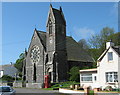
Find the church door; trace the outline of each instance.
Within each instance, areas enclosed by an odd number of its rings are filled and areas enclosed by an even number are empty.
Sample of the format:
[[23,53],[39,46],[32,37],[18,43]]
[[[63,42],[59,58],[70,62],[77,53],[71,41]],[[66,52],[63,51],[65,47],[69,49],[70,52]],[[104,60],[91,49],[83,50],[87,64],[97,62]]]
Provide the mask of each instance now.
[[51,83],[51,72],[49,72],[49,83]]

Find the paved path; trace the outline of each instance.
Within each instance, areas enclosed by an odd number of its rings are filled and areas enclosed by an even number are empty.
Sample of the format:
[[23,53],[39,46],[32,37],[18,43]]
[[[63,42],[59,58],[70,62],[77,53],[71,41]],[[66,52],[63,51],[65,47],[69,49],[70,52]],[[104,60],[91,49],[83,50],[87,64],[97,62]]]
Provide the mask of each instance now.
[[59,90],[47,90],[39,89],[25,88],[13,88],[16,90],[16,94],[14,95],[65,95],[67,94],[62,94],[57,91]]
[[14,88],[16,91],[16,93],[58,93],[58,90],[47,90],[39,89],[27,88]]

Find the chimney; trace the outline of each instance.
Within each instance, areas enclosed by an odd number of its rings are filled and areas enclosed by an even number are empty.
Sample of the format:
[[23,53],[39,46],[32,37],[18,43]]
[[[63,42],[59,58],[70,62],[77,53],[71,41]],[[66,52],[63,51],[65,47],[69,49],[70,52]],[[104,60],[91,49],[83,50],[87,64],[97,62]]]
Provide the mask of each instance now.
[[110,47],[114,46],[114,43],[111,41],[107,42],[106,43],[106,49],[108,49]]

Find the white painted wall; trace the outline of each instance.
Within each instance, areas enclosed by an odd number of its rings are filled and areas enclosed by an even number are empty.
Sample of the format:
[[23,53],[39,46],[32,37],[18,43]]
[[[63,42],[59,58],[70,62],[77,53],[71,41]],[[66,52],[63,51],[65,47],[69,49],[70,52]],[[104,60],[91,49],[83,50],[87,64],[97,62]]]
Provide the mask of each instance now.
[[106,48],[107,50],[110,46],[114,46],[114,43],[112,42],[106,42]]
[[[80,79],[80,85],[82,86],[83,85],[87,85],[93,87],[91,88],[95,88],[95,85],[102,88],[103,89],[107,86],[112,86],[112,88],[119,87],[120,89],[120,56],[119,55],[111,46],[115,45],[113,44],[108,42],[106,45],[106,49],[108,49],[110,46],[110,48],[105,55],[101,61],[97,63],[97,67],[98,65],[97,70],[97,82],[91,81],[93,82],[82,82]],[[107,83],[106,80],[106,72],[118,72],[118,83],[113,83],[115,82],[111,83]],[[108,61],[108,52],[113,52],[113,60],[112,61]],[[91,74],[94,76],[94,73]],[[81,79],[81,75],[80,73],[80,77]],[[81,72],[84,73],[86,72]]]
[[[118,72],[118,59],[119,57],[117,53],[111,48],[110,48],[106,54],[101,61],[101,62],[98,63],[99,67],[97,68],[98,72],[98,82],[101,87],[102,85],[102,88],[104,88],[109,85],[113,87],[114,87],[115,84],[112,84],[106,83],[106,77],[105,73],[108,72]],[[109,63],[108,58],[108,52],[113,52],[113,61],[110,61]]]
[[3,75],[3,70],[1,70],[0,73],[0,79]]
[[[91,72],[87,73],[80,73],[80,85],[81,87],[88,86],[86,87],[90,86],[92,90],[94,87],[95,89],[95,86],[97,83],[98,82],[94,80],[94,76],[98,77],[97,76],[97,73],[91,73],[93,72],[89,73]],[[81,74],[92,74],[92,81],[87,81],[89,82],[85,81],[86,82],[81,81]]]
[[82,91],[78,91],[65,89],[59,88],[59,92],[62,93],[81,93],[78,95],[84,95],[84,90]]

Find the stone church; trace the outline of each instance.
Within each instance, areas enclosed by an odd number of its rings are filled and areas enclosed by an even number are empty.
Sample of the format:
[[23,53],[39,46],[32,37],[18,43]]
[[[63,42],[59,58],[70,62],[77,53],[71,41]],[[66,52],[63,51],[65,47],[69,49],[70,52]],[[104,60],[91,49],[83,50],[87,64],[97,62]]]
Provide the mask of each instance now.
[[23,80],[26,81],[26,87],[41,88],[41,87],[44,82],[44,77],[45,75],[49,75],[50,79],[49,77],[51,83],[55,82],[66,81],[69,76],[68,75],[68,71],[74,66],[78,66],[82,68],[82,67],[87,66],[92,66],[93,60],[85,50],[81,48],[79,44],[71,37],[66,36],[66,21],[61,7],[58,9],[53,8],[51,4],[50,7],[48,15],[46,28],[46,32],[40,31],[36,29],[35,29],[29,46],[28,51],[25,52],[25,58],[23,66]]

